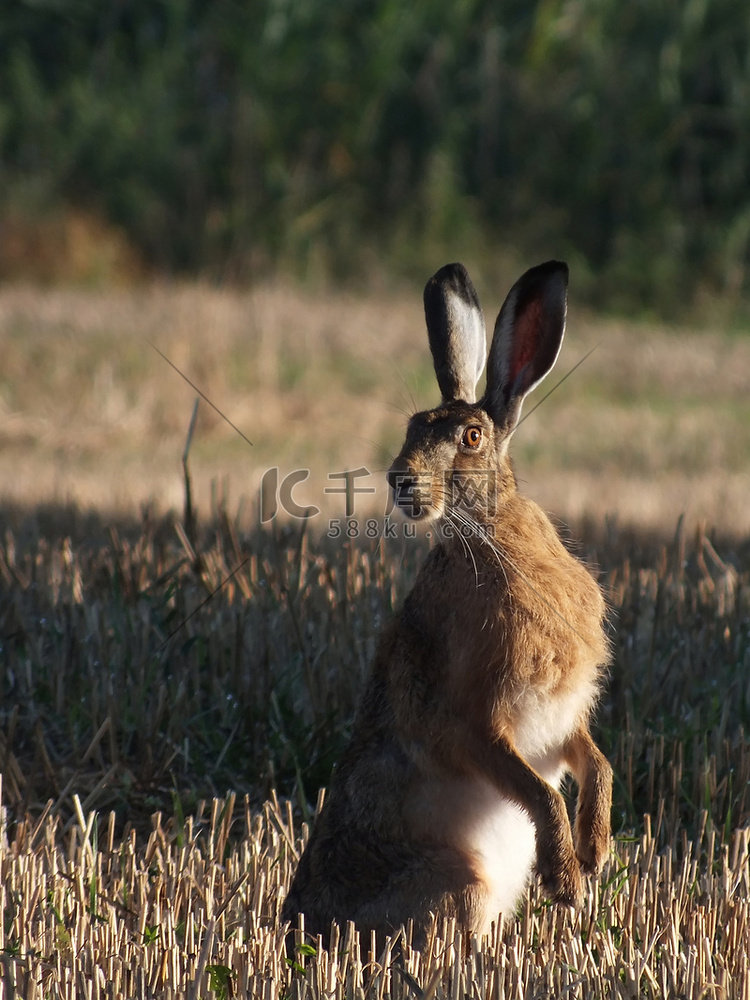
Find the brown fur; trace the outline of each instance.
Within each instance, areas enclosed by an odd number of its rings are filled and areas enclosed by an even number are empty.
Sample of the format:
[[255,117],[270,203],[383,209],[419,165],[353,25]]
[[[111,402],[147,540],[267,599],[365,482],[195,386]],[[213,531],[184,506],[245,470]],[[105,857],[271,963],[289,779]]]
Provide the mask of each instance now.
[[[529,814],[536,832],[536,867],[551,895],[563,904],[580,904],[583,890],[581,872],[599,872],[608,851],[612,770],[589,736],[588,720],[608,651],[602,628],[605,607],[600,590],[587,569],[566,550],[546,515],[530,500],[519,495],[506,450],[511,426],[490,417],[481,405],[451,399],[436,409],[411,418],[404,447],[388,473],[398,502],[410,512],[399,492],[399,478],[409,478],[412,516],[425,515],[444,531],[462,521],[473,527],[470,538],[446,537],[433,547],[410,594],[382,636],[348,744],[282,911],[290,922],[302,911],[308,932],[327,935],[331,922],[353,920],[362,931],[389,934],[411,918],[419,944],[433,913],[455,917],[464,929],[478,933],[488,929],[493,897],[488,862],[472,844],[472,831],[484,814],[481,798],[498,794]],[[580,788],[574,833],[560,791],[537,772],[537,767],[556,773],[571,770]],[[452,484],[477,471],[490,474],[486,491],[466,509],[451,496]],[[482,430],[481,447],[468,450],[460,437],[468,425]],[[525,324],[540,324],[540,304],[532,299]],[[475,798],[477,823],[470,820]]]

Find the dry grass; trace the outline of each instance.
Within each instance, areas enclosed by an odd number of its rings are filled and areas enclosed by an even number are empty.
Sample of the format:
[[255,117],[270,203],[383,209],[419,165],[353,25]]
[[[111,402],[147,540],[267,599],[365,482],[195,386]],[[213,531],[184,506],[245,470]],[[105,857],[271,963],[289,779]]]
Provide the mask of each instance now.
[[[703,533],[689,539],[681,530],[669,546],[615,530],[588,534],[586,554],[599,557],[617,617],[611,682],[600,709],[596,736],[616,767],[613,855],[601,879],[591,881],[584,911],[576,917],[547,906],[534,887],[500,940],[466,944],[450,926],[438,928],[424,956],[407,951],[398,970],[390,954],[373,955],[344,928],[327,953],[308,940],[287,965],[279,908],[317,796],[336,756],[381,622],[409,584],[422,543],[335,544],[286,529],[243,536],[225,511],[190,540],[179,523],[150,521],[114,528],[48,511],[16,533],[7,532],[0,554],[0,629],[3,636],[0,753],[5,813],[0,841],[1,997],[28,996],[500,997],[511,996],[750,998],[750,679],[750,552],[740,546],[716,548]],[[243,804],[211,797],[226,787],[247,795]],[[239,566],[233,578],[206,603],[206,597]],[[279,804],[274,785],[289,796]]]
[[[750,343],[740,338],[573,319],[561,373],[599,339],[603,346],[520,428],[515,453],[528,488],[559,514],[579,521],[582,556],[599,565],[613,611],[613,665],[594,733],[616,769],[613,856],[578,917],[546,905],[535,886],[499,940],[466,943],[449,926],[437,928],[425,954],[374,955],[344,927],[328,953],[301,939],[289,965],[277,914],[316,801],[338,754],[382,623],[405,593],[424,553],[425,540],[326,539],[324,524],[254,527],[251,506],[211,494],[210,478],[233,475],[233,495],[250,492],[267,466],[314,468],[311,500],[331,470],[383,466],[399,442],[406,410],[435,400],[418,299],[329,299],[273,288],[246,294],[160,286],[142,294],[0,291],[0,476],[0,765],[3,812],[0,831],[0,1000],[21,996],[506,997],[698,997],[750,999],[750,568],[748,488]],[[192,476],[203,518],[196,528],[158,510],[183,505],[181,454],[195,394],[148,346],[150,338],[254,441],[253,449],[204,406],[191,451]],[[717,534],[684,528],[699,515],[718,525]],[[693,516],[673,529],[683,508]]]
[[[40,513],[17,534],[7,531],[0,545],[0,623],[3,702],[0,706],[0,764],[5,774],[5,801],[15,817],[41,812],[47,800],[66,821],[74,814],[72,794],[80,794],[85,809],[116,810],[121,825],[159,808],[190,812],[198,798],[211,798],[231,787],[260,801],[275,788],[293,796],[302,814],[326,780],[341,748],[383,622],[407,591],[426,546],[422,540],[334,541],[289,528],[243,534],[225,510],[199,529],[190,540],[181,522],[149,520],[116,528],[91,519],[39,522]],[[598,716],[599,735],[621,781],[615,804],[616,827],[629,828],[667,801],[670,821],[697,830],[703,810],[725,832],[750,821],[750,672],[750,552],[744,547],[727,548],[722,559],[704,533],[689,540],[682,530],[667,548],[639,541],[609,525],[607,537],[591,536],[584,554],[600,563],[615,615],[612,677]]]
[[722,846],[712,830],[690,842],[676,827],[668,833],[676,845],[661,851],[648,823],[642,836],[617,841],[601,879],[590,882],[583,910],[576,915],[548,906],[532,890],[515,920],[489,939],[466,941],[450,922],[434,927],[423,954],[405,944],[399,956],[388,943],[381,954],[349,927],[334,931],[329,950],[298,932],[289,953],[277,914],[307,832],[306,824],[296,832],[291,811],[273,800],[260,812],[235,807],[234,797],[201,807],[195,819],[165,824],[157,813],[149,839],[115,839],[115,816],[104,822],[81,811],[65,831],[56,823],[20,824],[10,844],[0,832],[0,948],[6,973],[0,983],[0,999],[14,996],[14,985],[23,997],[213,997],[318,998],[536,997],[635,998],[639,997],[750,998],[750,879],[748,830],[738,831]]
[[[147,344],[152,340],[254,442],[253,449],[204,403],[192,450],[198,498],[205,511],[212,479],[230,482],[232,495],[253,494],[266,467],[311,468],[316,477],[305,497],[318,504],[329,472],[364,466],[374,471],[385,468],[400,444],[405,413],[436,401],[418,290],[360,297],[305,293],[293,288],[268,286],[247,292],[161,285],[136,291],[87,292],[8,287],[0,290],[0,477],[4,499],[25,504],[72,502],[118,514],[134,514],[146,497],[154,497],[161,508],[180,505],[182,492],[180,457],[195,393]],[[559,365],[558,378],[598,343],[590,359],[520,428],[514,448],[525,489],[560,516],[573,519],[615,511],[621,522],[670,530],[680,512],[737,533],[750,531],[750,508],[744,500],[750,490],[750,338],[717,330],[698,331],[590,318],[577,313],[574,284],[568,336]],[[488,312],[493,314],[504,290],[481,289]]]

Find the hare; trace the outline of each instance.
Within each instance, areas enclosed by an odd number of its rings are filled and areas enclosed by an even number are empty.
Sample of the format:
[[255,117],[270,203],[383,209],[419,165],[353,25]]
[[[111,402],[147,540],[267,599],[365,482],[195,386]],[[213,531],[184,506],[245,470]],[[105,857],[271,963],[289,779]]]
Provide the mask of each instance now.
[[[552,260],[527,271],[512,288],[498,316],[490,348],[485,395],[474,401],[486,354],[485,326],[475,290],[462,264],[447,264],[428,283],[423,294],[429,339],[442,405],[410,418],[404,446],[387,474],[395,502],[407,518],[428,523],[437,538],[404,604],[382,636],[347,745],[283,906],[283,918],[294,923],[303,912],[306,931],[327,937],[332,922],[354,921],[359,929],[383,937],[412,919],[416,946],[423,945],[431,914],[455,917],[463,930],[482,935],[514,909],[535,865],[550,896],[564,905],[580,905],[583,895],[582,872],[598,873],[608,852],[612,777],[610,765],[591,739],[588,724],[607,656],[602,592],[586,568],[566,550],[547,516],[535,503],[519,494],[507,449],[526,395],[546,376],[556,361],[564,334],[568,268]],[[578,797],[574,832],[558,787],[567,770],[577,779]]]

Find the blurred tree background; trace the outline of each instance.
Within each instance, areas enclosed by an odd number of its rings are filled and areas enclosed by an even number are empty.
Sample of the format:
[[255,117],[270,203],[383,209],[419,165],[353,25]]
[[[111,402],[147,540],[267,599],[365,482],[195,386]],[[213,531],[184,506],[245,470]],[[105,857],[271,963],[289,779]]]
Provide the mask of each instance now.
[[479,262],[511,256],[526,261],[565,255],[576,268],[577,294],[600,308],[677,314],[709,298],[740,304],[750,291],[750,5],[741,0],[336,0],[2,0],[0,15],[0,277],[30,269],[56,276],[69,245],[46,237],[69,218],[84,219],[94,258],[105,267],[107,255],[136,271],[253,280],[278,269],[308,280],[360,281],[391,273],[420,277],[446,257]]

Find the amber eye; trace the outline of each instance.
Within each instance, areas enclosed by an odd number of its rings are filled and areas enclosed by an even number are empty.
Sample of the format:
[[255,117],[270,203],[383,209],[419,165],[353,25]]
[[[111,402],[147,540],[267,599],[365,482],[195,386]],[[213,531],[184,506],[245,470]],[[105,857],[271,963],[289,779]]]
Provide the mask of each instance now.
[[482,432],[480,428],[476,427],[468,427],[463,435],[462,442],[466,447],[473,449],[478,448],[482,438]]

